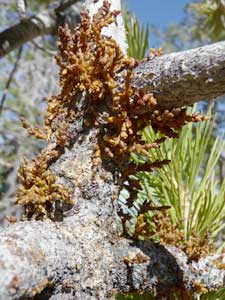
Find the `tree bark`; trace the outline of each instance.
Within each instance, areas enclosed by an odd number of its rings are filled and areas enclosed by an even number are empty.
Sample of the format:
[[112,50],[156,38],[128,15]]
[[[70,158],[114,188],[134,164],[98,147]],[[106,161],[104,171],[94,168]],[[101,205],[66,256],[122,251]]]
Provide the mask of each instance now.
[[124,293],[150,291],[167,294],[169,290],[174,290],[190,292],[198,292],[200,287],[205,290],[213,290],[220,287],[224,287],[225,277],[225,270],[219,267],[215,259],[219,259],[220,264],[224,263],[225,257],[216,255],[209,257],[203,258],[198,262],[190,262],[186,254],[177,248],[148,241],[134,241],[123,237],[121,223],[117,214],[118,210],[118,200],[113,200],[118,193],[119,186],[115,182],[113,175],[102,167],[93,168],[92,159],[99,129],[92,129],[88,130],[83,127],[84,121],[82,117],[70,127],[75,136],[75,143],[70,149],[66,149],[59,159],[50,166],[50,170],[57,176],[59,184],[70,187],[73,191],[74,206],[71,210],[67,210],[66,206],[57,204],[59,214],[57,223],[49,220],[19,222],[11,225],[6,229],[0,231],[0,298],[5,300],[22,299],[40,294],[45,298],[53,300],[61,299],[74,300],[99,300],[114,299],[115,293],[120,292]]
[[[190,262],[187,256],[177,248],[146,241],[135,242],[122,236],[121,222],[118,216],[118,204],[114,196],[118,194],[119,186],[112,174],[102,166],[93,167],[92,159],[98,135],[98,129],[86,129],[82,115],[70,129],[74,136],[74,144],[61,155],[56,162],[51,164],[50,169],[57,177],[59,183],[72,189],[75,202],[74,206],[71,210],[67,210],[66,206],[56,202],[56,208],[58,212],[58,222],[48,220],[40,221],[18,222],[0,232],[0,298],[6,300],[21,299],[27,297],[32,297],[41,293],[51,300],[79,300],[99,300],[114,299],[115,293],[152,291],[160,293],[175,290],[192,292],[201,290],[212,290],[224,286],[225,278],[225,270],[220,268],[217,263],[218,258],[222,265],[225,261],[224,255],[203,258],[197,262]],[[196,102],[205,97],[214,97],[225,93],[224,83],[225,61],[223,53],[225,49],[225,43],[221,42],[213,45],[143,61],[137,66],[132,83],[133,87],[146,92],[153,92],[162,107],[177,107]],[[80,106],[85,105],[85,100]]]
[[198,48],[164,55],[158,57],[146,59],[136,67],[132,84],[134,88],[140,91],[153,93],[161,107],[166,108],[179,107],[192,104],[204,100],[214,99],[225,94],[225,42],[220,42]]
[[[0,260],[1,264],[0,291],[1,299],[20,299],[20,297],[32,297],[45,289],[46,294],[50,289],[52,297],[59,293],[64,294],[73,299],[110,299],[116,291],[125,293],[136,291],[146,291],[165,292],[174,288],[191,291],[198,291],[199,285],[203,288],[211,290],[224,286],[225,272],[218,269],[213,261],[217,256],[202,259],[197,263],[189,263],[185,254],[172,247],[159,245],[149,242],[140,242],[131,246],[129,240],[123,239],[113,240],[106,228],[101,228],[102,223],[95,224],[86,222],[81,225],[79,217],[70,217],[60,224],[55,224],[51,222],[32,222],[14,225],[1,236],[1,243],[0,250],[3,254]],[[144,261],[137,263],[126,263],[125,258],[129,256],[131,260],[138,256]]]
[[[96,134],[95,130],[85,133],[81,131],[78,135],[77,141],[71,149],[63,154],[58,161],[51,166],[51,170],[60,177],[59,181],[65,185],[73,187],[75,204],[72,210],[63,212],[65,218],[57,223],[48,220],[40,221],[19,222],[10,226],[0,233],[0,298],[6,300],[19,299],[23,297],[31,297],[42,292],[51,294],[52,299],[78,299],[86,300],[95,299],[104,300],[113,298],[116,292],[150,291],[165,292],[171,289],[185,290],[190,292],[198,291],[200,283],[204,289],[212,290],[224,286],[225,278],[225,271],[218,268],[216,262],[218,255],[201,259],[198,263],[194,262],[190,263],[187,256],[181,250],[165,245],[161,245],[150,242],[135,242],[120,236],[121,230],[120,221],[117,215],[117,201],[111,199],[118,189],[111,174],[100,167],[97,173],[93,169],[91,158]],[[225,256],[221,256],[220,261],[225,260]]]
[[[224,56],[225,48],[225,42],[221,42],[194,49],[168,54],[153,58],[149,57],[144,60],[135,68],[132,83],[133,88],[145,92],[152,92],[158,101],[159,105],[163,108],[181,107],[187,105],[191,105],[202,100],[210,100],[225,94],[225,60]],[[0,33],[0,58],[12,51],[26,42],[31,40],[38,36],[46,34],[56,34],[58,26],[64,23],[66,15],[59,17],[60,15],[56,7],[57,14],[53,14],[49,11],[41,12],[40,14],[7,29]],[[68,11],[72,11],[73,17],[77,22],[80,6],[72,5]],[[120,43],[124,52],[127,47],[123,37]],[[115,39],[118,36],[116,28],[114,33]],[[66,9],[66,6],[62,6],[60,10]],[[74,23],[70,26],[74,27]]]

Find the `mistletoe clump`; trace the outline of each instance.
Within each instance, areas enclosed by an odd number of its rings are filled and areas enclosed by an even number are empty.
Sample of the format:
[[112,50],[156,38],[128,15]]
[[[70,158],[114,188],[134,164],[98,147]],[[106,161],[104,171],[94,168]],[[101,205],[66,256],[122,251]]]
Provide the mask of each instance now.
[[17,195],[17,204],[24,205],[26,217],[29,219],[32,218],[39,219],[45,216],[54,219],[55,215],[55,206],[57,201],[64,202],[70,206],[74,204],[71,194],[70,190],[61,185],[57,183],[57,178],[48,168],[50,162],[59,156],[59,152],[53,149],[45,148],[37,158],[32,161],[25,159],[19,170],[19,178],[21,182]]
[[[87,11],[81,14],[81,21],[73,34],[67,27],[59,29],[59,54],[55,57],[60,68],[60,83],[61,91],[59,95],[47,99],[47,110],[45,116],[45,125],[43,129],[32,127],[23,120],[23,125],[30,134],[48,141],[48,147],[32,162],[25,161],[18,172],[22,183],[18,193],[18,203],[25,205],[27,215],[36,216],[48,215],[57,200],[64,201],[70,205],[74,204],[70,192],[66,187],[57,186],[57,179],[49,168],[64,152],[66,147],[70,147],[74,142],[75,134],[72,128],[77,119],[82,116],[84,122],[83,127],[86,131],[95,128],[97,134],[96,142],[93,151],[93,168],[101,166],[111,171],[122,183],[127,179],[130,196],[128,200],[128,207],[132,206],[136,196],[138,186],[136,182],[129,177],[140,171],[150,171],[154,168],[167,164],[169,160],[150,162],[149,149],[159,147],[166,137],[176,138],[180,129],[188,122],[195,122],[205,119],[199,115],[186,115],[186,109],[176,108],[169,110],[163,110],[151,93],[145,93],[133,89],[131,85],[133,70],[139,62],[123,54],[114,39],[101,34],[103,28],[109,26],[116,21],[119,11],[110,11],[110,4],[106,0],[91,21]],[[139,133],[150,124],[154,130],[162,132],[165,137],[148,144],[142,141]],[[155,218],[155,222],[162,232],[161,237],[169,232],[164,225],[166,218]],[[143,163],[138,165],[130,161],[130,153],[135,153],[145,158]],[[149,203],[147,208],[161,212],[169,207],[154,207]],[[120,212],[121,217],[124,224],[129,217]],[[143,235],[139,228],[146,229],[145,225],[138,228],[139,222],[136,227],[139,235]],[[156,50],[154,55],[160,55]],[[81,99],[86,99],[82,103]]]
[[[171,245],[176,247],[180,249],[185,252],[190,260],[195,260],[197,261],[201,258],[213,253],[215,250],[214,244],[210,243],[210,238],[209,234],[205,234],[204,238],[200,238],[196,232],[192,231],[192,233],[188,240],[185,239],[185,234],[184,230],[179,227],[180,224],[172,224],[165,207],[157,210],[150,221],[146,213],[155,209],[147,206],[145,211],[142,206],[137,219],[133,236],[134,239],[139,239],[141,238],[154,240],[163,244]],[[149,224],[153,224],[153,227]]]

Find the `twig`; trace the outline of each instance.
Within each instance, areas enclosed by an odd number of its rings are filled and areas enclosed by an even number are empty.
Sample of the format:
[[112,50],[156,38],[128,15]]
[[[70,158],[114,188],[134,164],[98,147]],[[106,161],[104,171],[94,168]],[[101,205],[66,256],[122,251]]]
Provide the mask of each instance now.
[[10,86],[13,79],[13,77],[18,67],[19,61],[21,57],[22,53],[22,51],[23,47],[21,46],[18,51],[16,58],[16,60],[13,67],[6,84],[5,90],[2,96],[0,104],[0,115],[1,115],[3,108],[4,103],[8,94],[8,90]]
[[58,51],[54,51],[44,48],[43,46],[37,45],[39,44],[34,41],[31,41],[31,44],[35,46],[35,48],[36,48],[51,56],[54,56],[57,52]]
[[58,14],[63,11],[64,11],[72,5],[76,3],[77,2],[79,1],[77,0],[69,0],[65,2],[64,2],[58,6],[55,10],[55,13]]

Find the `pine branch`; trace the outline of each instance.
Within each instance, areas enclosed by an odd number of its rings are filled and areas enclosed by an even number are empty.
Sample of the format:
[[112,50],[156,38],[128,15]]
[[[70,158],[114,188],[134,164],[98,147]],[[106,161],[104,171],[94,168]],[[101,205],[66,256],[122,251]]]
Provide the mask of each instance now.
[[98,225],[103,224],[100,219],[98,224],[85,222],[82,225],[80,215],[70,217],[60,224],[48,221],[42,222],[21,222],[10,226],[5,232],[0,234],[0,261],[1,265],[0,274],[0,291],[1,299],[7,300],[18,299],[22,297],[31,297],[49,289],[52,296],[56,293],[64,293],[77,299],[91,299],[91,295],[95,295],[94,299],[107,300],[113,291],[125,293],[130,292],[156,291],[162,293],[172,289],[182,289],[188,292],[203,290],[213,290],[224,286],[225,276],[225,270],[220,267],[225,259],[224,255],[219,255],[203,258],[198,262],[190,262],[185,254],[177,248],[155,244],[147,241],[130,244],[130,240],[120,239],[115,243],[105,230]]
[[132,84],[135,89],[146,92],[152,92],[157,99],[159,104],[164,108],[180,107],[204,100],[209,100],[225,94],[225,42],[220,42],[198,48],[164,55],[149,60],[145,60],[138,65],[135,70],[135,74],[133,79]]
[[[21,20],[21,22],[5,30],[0,33],[0,58],[6,55],[17,48],[21,46],[25,43],[34,39],[39,36],[51,34],[57,34],[57,28],[65,23],[66,15],[60,16],[65,10],[68,15],[73,15],[71,19],[73,20],[71,27],[74,28],[76,24],[79,17],[80,8],[80,4],[76,4],[77,0],[68,0],[54,10],[52,11],[51,9],[42,11],[36,15],[32,16],[32,17]],[[67,8],[70,7],[70,9]]]

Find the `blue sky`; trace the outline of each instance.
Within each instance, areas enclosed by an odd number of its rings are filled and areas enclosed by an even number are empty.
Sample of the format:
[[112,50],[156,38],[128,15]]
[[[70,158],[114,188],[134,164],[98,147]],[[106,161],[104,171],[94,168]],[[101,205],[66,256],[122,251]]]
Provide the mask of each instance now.
[[195,1],[185,0],[124,0],[129,11],[134,12],[135,14],[141,22],[146,24],[153,25],[163,30],[169,24],[181,21],[184,16],[184,8],[186,4]]

